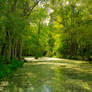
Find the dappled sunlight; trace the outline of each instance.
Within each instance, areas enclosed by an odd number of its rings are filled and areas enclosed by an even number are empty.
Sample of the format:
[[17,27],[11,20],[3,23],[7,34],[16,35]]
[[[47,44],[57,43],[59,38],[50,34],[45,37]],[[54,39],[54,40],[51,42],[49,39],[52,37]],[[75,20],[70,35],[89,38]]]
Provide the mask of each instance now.
[[[31,62],[31,61],[24,64],[24,67],[20,68],[22,69],[17,70],[15,75],[11,78],[10,78],[4,82],[1,83],[4,85],[0,86],[0,92],[3,92],[5,90],[4,92],[8,92],[12,92],[13,89],[14,91],[15,92],[92,92],[92,66],[90,65],[86,62],[85,61],[81,62],[73,60],[65,60],[57,61],[59,60],[52,61],[52,58],[51,61],[35,61]],[[82,63],[82,67],[81,65]],[[87,66],[88,65],[88,68]],[[12,86],[13,85],[15,86]]]
[[0,0],[0,92],[92,92],[92,0]]
[[33,57],[28,57],[23,59],[26,59],[24,60],[29,62],[32,61],[60,61],[65,59],[56,58],[44,57],[36,59]]
[[[70,89],[78,91],[77,90],[80,92],[87,92],[85,91],[90,92],[92,91],[90,84],[89,86],[88,83],[81,80],[67,79],[69,80],[65,81],[65,84],[64,84],[66,88]],[[76,91],[72,91],[74,92]]]

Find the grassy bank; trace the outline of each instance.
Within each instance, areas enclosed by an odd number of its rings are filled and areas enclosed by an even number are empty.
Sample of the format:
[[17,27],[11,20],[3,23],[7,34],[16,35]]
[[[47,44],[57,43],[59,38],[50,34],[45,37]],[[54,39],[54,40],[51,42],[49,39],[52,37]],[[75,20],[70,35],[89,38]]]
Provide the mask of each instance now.
[[14,73],[18,68],[23,66],[24,62],[17,59],[8,60],[6,57],[0,57],[0,79],[1,79],[10,75],[13,75]]

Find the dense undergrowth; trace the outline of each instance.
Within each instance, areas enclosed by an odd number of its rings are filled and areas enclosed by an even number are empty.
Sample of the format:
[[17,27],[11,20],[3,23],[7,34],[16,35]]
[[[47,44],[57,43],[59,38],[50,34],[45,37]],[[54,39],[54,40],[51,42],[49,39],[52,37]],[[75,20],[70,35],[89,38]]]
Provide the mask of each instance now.
[[23,66],[24,62],[17,59],[13,59],[9,61],[8,60],[7,58],[0,56],[0,79],[1,79],[10,75],[13,75],[14,73],[18,68]]

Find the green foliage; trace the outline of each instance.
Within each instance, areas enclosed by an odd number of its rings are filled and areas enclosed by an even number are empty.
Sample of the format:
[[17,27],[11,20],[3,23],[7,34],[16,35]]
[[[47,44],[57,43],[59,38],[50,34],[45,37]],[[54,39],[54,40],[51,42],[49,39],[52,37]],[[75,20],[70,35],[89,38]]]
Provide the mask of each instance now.
[[[89,25],[92,25],[92,14],[90,10],[91,8],[92,10],[92,2],[90,2],[90,0],[86,2],[87,1],[73,0],[65,0],[67,1],[63,0],[56,0],[54,4],[56,5],[52,6],[55,8],[53,8],[55,12],[53,12],[52,17],[53,26],[54,30],[56,30],[55,32],[53,31],[55,34],[54,36],[55,42],[53,51],[54,51],[53,55],[55,56],[55,55],[59,57],[74,59],[91,60],[92,60],[91,55],[92,57],[92,50],[91,52],[92,46],[92,31],[91,33],[92,26]],[[60,37],[56,37],[55,35],[60,35],[61,33],[61,36]],[[58,5],[59,2],[62,5]],[[56,7],[57,5],[58,9]]]
[[[77,59],[80,57],[84,60],[90,60],[92,55],[92,50],[91,52],[92,46],[92,31],[91,33],[92,25],[92,1],[90,0],[64,0],[16,0],[1,0],[0,3],[0,55],[1,55],[8,58],[8,62],[9,61],[14,58],[22,59],[22,56],[31,56],[40,57],[45,55],[46,56],[51,56],[67,58]],[[16,62],[14,67],[18,66]]]
[[16,59],[12,59],[12,60],[8,62],[8,59],[4,57],[1,57],[0,55],[0,78],[3,78],[13,74],[16,69],[23,66],[24,62],[22,61],[20,61]]

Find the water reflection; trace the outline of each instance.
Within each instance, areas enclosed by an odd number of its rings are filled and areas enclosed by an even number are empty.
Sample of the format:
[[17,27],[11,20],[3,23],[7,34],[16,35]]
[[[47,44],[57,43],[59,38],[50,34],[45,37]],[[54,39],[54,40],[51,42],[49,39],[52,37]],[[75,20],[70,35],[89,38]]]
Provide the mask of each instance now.
[[[38,64],[34,63],[36,64],[27,63],[24,67],[18,70],[17,71],[15,75],[9,78],[4,80],[4,81],[0,83],[0,92],[92,92],[92,90],[85,88],[84,89],[84,82],[82,80],[78,80],[78,78],[76,81],[76,75],[75,77],[71,71],[69,71],[73,68],[67,69],[59,67],[61,66],[57,66],[54,64]],[[82,78],[79,76],[78,74],[79,78]],[[74,77],[75,79],[72,78]],[[83,83],[83,86],[80,85],[82,85]],[[74,72],[76,72],[75,70]],[[89,88],[89,85],[88,86]]]
[[42,89],[41,92],[51,92],[49,87],[45,84],[44,84]]
[[8,82],[8,84],[0,90],[0,92],[54,92],[55,89],[54,89],[57,83],[58,82],[60,81],[54,79],[61,79],[59,78],[60,76],[60,75],[58,71],[54,70],[53,65],[41,65],[43,64],[39,65],[30,65],[32,64],[28,65],[30,64],[26,65],[21,69],[18,70],[16,74],[12,77],[8,79],[6,79],[6,82]]

